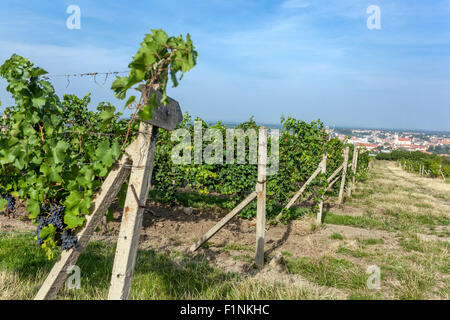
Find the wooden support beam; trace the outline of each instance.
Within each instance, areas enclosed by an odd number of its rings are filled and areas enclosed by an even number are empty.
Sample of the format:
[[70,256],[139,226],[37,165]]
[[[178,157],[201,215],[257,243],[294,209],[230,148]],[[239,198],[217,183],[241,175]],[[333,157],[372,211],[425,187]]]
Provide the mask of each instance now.
[[[319,208],[316,219],[317,224],[321,224],[322,222],[323,207],[324,201],[324,195],[323,196],[322,194],[321,200],[319,204]],[[327,157],[327,153],[325,152],[323,156],[322,164],[321,168],[321,172],[322,174],[326,174],[326,167]],[[325,194],[326,191],[324,191],[324,194]]]
[[329,182],[331,182],[339,173],[343,168],[343,163],[342,165],[338,167],[335,171],[327,180]]
[[352,171],[353,175],[348,187],[347,194],[348,197],[351,197],[352,192],[355,185],[356,179],[357,164],[358,158],[358,148],[355,144],[354,149],[352,163]]
[[265,233],[266,211],[266,177],[267,155],[267,129],[264,127],[259,128],[258,156],[258,179],[256,187],[257,197],[257,206],[256,229],[256,250],[255,263],[257,267],[262,268],[264,265],[264,243]]
[[[314,172],[302,186],[298,192],[294,195],[284,209],[284,210],[288,210],[297,200],[301,194],[305,191],[306,188],[321,171],[322,169],[321,164],[322,166],[322,162],[321,161],[319,165],[317,168]],[[279,221],[283,213],[283,212],[284,211],[280,212],[276,218],[277,221]]]
[[[108,298],[110,300],[125,300],[129,298],[137,255],[144,210],[142,204],[146,204],[149,192],[154,164],[154,160],[156,149],[156,142],[159,128],[145,122],[141,122],[137,139],[137,147],[136,152],[132,155],[133,167],[131,171],[125,204],[117,246]],[[139,201],[136,201],[134,191],[137,195]]]
[[255,191],[250,194],[237,206],[229,213],[223,218],[212,228],[203,236],[190,247],[190,251],[195,251],[199,249],[202,245],[212,237],[219,231],[233,218],[253,201],[257,196],[257,192]]
[[[102,220],[107,210],[125,182],[130,173],[130,158],[128,154],[124,154],[119,161],[116,167],[112,169],[106,178],[96,196],[91,207],[91,214],[86,216],[86,222],[82,230],[77,234],[78,240],[78,244],[77,248],[62,252],[61,256],[55,264],[38,292],[33,300],[52,300],[56,298],[58,292],[63,285],[68,275],[66,270],[71,266],[75,265],[78,259],[79,255],[83,252],[96,228]],[[129,153],[134,149],[135,142],[127,148],[126,152]]]
[[327,191],[329,191],[334,185],[341,177],[337,176],[339,177],[337,177],[330,183],[329,184],[326,190]]
[[346,180],[346,176],[348,165],[349,151],[349,147],[346,147],[344,151],[344,159],[342,175],[340,189],[339,193],[338,202],[339,205],[342,204],[344,193],[345,186]]

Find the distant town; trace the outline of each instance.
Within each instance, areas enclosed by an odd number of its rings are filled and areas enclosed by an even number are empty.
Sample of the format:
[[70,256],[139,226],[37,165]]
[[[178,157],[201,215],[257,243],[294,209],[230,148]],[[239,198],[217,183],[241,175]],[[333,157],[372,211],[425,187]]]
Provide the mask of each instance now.
[[[448,157],[450,157],[450,131],[437,131],[390,129],[375,129],[340,127],[326,127],[331,137],[336,137],[342,141],[346,140],[350,143],[370,151],[372,154],[385,153],[389,153],[395,150],[416,151]],[[280,129],[283,127],[278,124],[269,124],[259,123],[270,129]],[[239,124],[236,122],[222,122],[226,127],[233,128]],[[208,124],[214,124],[214,121],[209,121]]]
[[[373,129],[338,127],[331,128],[327,127],[328,131],[332,137],[336,137],[342,141],[346,140],[350,143],[370,151],[373,154],[382,153],[389,153],[395,150],[418,151],[430,154],[436,154],[441,156],[450,157],[450,131],[436,131],[414,130],[388,129]],[[269,129],[281,129],[281,125],[275,124],[260,124],[265,126]],[[228,127],[234,127],[238,123],[230,122],[223,123]]]
[[339,128],[329,129],[332,136],[338,138],[342,141],[348,139],[348,142],[368,150],[375,154],[382,152],[388,153],[394,150],[416,151],[450,157],[450,132],[403,131],[375,129],[361,129]]

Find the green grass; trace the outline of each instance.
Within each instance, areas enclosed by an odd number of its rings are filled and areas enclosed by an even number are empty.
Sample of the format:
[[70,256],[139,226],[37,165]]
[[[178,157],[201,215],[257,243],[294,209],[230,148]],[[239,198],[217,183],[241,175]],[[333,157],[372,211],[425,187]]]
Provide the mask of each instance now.
[[[224,272],[207,260],[203,254],[192,256],[175,251],[170,253],[160,253],[153,250],[139,250],[136,265],[131,294],[131,299],[160,299],[169,300],[173,299],[192,300],[215,299],[322,299],[328,297],[304,288],[284,285],[276,282],[265,283],[251,280],[232,272]],[[4,235],[0,236],[0,299],[32,299],[55,262],[48,260],[42,249],[37,246],[31,234],[23,235]],[[80,299],[87,300],[107,298],[115,251],[115,245],[92,241],[78,259],[77,264],[81,270],[81,290],[75,290],[61,289],[57,299]],[[246,252],[240,259],[254,260]],[[247,250],[243,246],[239,249]]]
[[393,232],[398,231],[411,231],[422,232],[427,230],[431,227],[440,226],[446,226],[450,224],[450,218],[443,216],[436,216],[415,214],[402,210],[395,210],[387,209],[382,216],[360,216],[338,215],[331,212],[324,212],[324,223],[350,226],[368,229],[379,229]]
[[376,219],[371,218],[363,216],[362,217],[358,216],[339,215],[328,212],[324,212],[324,223],[331,224],[340,225],[344,225],[357,227],[370,229],[379,228],[381,227],[383,223]]
[[389,209],[385,210],[384,214],[390,217],[394,223],[401,227],[396,229],[407,230],[407,226],[424,226],[428,227],[441,226],[441,225],[446,226],[450,225],[450,218],[445,216],[441,216],[423,215],[419,214],[411,213],[405,210],[397,209],[395,210]]
[[341,233],[335,232],[330,236],[330,239],[337,240],[343,240],[344,238],[344,237]]
[[359,243],[363,244],[364,245],[371,245],[384,244],[384,240],[382,239],[368,238],[364,238],[366,239],[357,239]]
[[367,276],[364,270],[352,263],[352,262],[345,259],[340,259],[332,257],[324,257],[317,259],[305,258],[287,260],[287,271],[294,274],[299,274],[311,281],[320,285],[337,288],[354,289],[362,289],[366,287]]
[[10,236],[4,234],[0,234],[0,269],[17,272],[21,276],[25,278],[33,278],[35,274],[42,270],[50,271],[55,261],[49,261],[43,250],[38,247],[33,235],[29,234],[21,234]]
[[394,255],[390,255],[383,258],[384,262],[380,266],[385,279],[386,278],[396,279],[394,283],[390,285],[395,297],[402,300],[419,300],[426,299],[428,294],[431,292],[437,281],[435,273],[429,272],[424,272],[416,267],[407,260]]
[[353,250],[350,249],[343,246],[340,246],[337,251],[337,253],[342,254],[348,255],[352,256],[356,258],[362,258],[369,257],[369,253],[366,252],[359,249]]
[[[222,272],[216,267],[210,265],[204,256],[200,255],[193,257],[158,253],[153,250],[139,250],[136,266],[132,292],[130,297],[142,299],[215,299],[227,296],[233,288],[233,282],[239,277],[235,274]],[[106,298],[110,280],[115,251],[115,246],[96,241],[92,241],[81,255],[77,263],[81,270],[81,278],[82,290],[63,290],[63,297],[75,299]],[[42,250],[36,245],[32,235],[21,236],[0,236],[0,269],[17,274],[20,280],[35,280],[38,284],[43,278],[36,279],[36,274],[46,274],[51,268],[55,261],[49,261]]]
[[236,243],[230,242],[232,243],[228,243],[221,249],[223,252],[236,251],[250,251],[250,252],[254,251],[254,248],[242,244]]

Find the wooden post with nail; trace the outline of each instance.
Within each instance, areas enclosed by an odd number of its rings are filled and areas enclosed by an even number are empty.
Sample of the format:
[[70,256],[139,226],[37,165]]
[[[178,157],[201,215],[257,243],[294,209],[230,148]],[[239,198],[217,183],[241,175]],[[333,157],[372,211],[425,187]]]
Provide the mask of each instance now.
[[345,185],[346,181],[346,177],[348,165],[349,151],[349,147],[347,146],[344,151],[344,157],[343,170],[342,175],[340,188],[338,200],[338,205],[341,205],[343,200],[344,194]]
[[[137,139],[135,152],[131,156],[133,167],[131,171],[119,235],[116,251],[108,297],[109,300],[125,300],[129,298],[134,272],[138,249],[140,235],[145,207],[148,197],[154,165],[154,161],[156,150],[156,143],[160,127],[169,130],[173,130],[182,119],[182,114],[178,102],[169,98],[168,106],[164,106],[160,103],[155,111],[152,120],[141,122]],[[146,90],[142,87],[144,98],[144,102],[149,100],[155,92],[158,103],[162,100],[162,92],[159,90]]]
[[347,194],[348,197],[351,197],[352,192],[355,185],[356,179],[357,164],[358,158],[358,148],[355,144],[354,146],[354,149],[352,163],[352,171],[353,175],[348,187]]
[[[319,205],[319,209],[317,214],[316,221],[319,226],[322,222],[323,209],[324,199],[324,194],[323,194],[320,201]],[[321,164],[321,173],[324,174],[326,173],[327,161],[327,153],[326,151],[323,155],[323,158]],[[324,192],[325,194],[325,191]]]
[[264,127],[260,127],[259,131],[258,152],[258,178],[256,187],[257,197],[257,205],[256,228],[256,252],[255,263],[257,267],[262,268],[264,265],[264,252],[266,212],[266,184],[267,149],[267,129]]
[[149,193],[156,147],[156,142],[159,128],[145,122],[141,122],[139,135],[137,139],[137,149],[132,156],[133,166],[131,171],[119,235],[115,256],[110,288],[108,296],[108,300],[121,300],[129,298],[134,271],[144,210],[145,206],[141,205],[146,203]]

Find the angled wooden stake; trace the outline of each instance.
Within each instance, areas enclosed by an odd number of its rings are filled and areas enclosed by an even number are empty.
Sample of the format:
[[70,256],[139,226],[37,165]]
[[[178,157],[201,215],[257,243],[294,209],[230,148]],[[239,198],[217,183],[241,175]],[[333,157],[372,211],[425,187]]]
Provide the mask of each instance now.
[[255,262],[257,267],[262,268],[264,265],[264,241],[265,233],[266,211],[266,176],[267,154],[267,129],[264,127],[259,128],[258,156],[258,179],[256,187],[257,197],[257,206],[256,229],[256,253]]
[[[117,246],[108,298],[110,300],[125,300],[129,298],[137,255],[139,240],[143,217],[144,209],[141,204],[145,204],[148,197],[153,169],[153,164],[156,148],[156,142],[158,134],[158,127],[145,122],[141,122],[137,142],[137,147],[136,151],[132,156],[133,166],[130,177],[118,241]],[[137,195],[139,202],[137,202],[134,193],[133,188]]]
[[340,189],[339,193],[338,202],[339,205],[342,204],[344,193],[345,185],[346,181],[346,177],[348,165],[349,147],[346,147],[344,151],[344,159],[342,176],[341,181]]
[[256,190],[250,194],[237,206],[229,213],[224,217],[212,228],[203,236],[190,247],[190,251],[195,251],[199,249],[202,245],[212,237],[219,231],[233,218],[253,201],[257,196]]
[[[323,207],[324,199],[324,195],[322,195],[321,200],[319,204],[319,210],[317,214],[316,220],[317,224],[321,224],[322,222]],[[321,169],[321,173],[324,174],[326,173],[326,165],[327,159],[327,155],[326,151],[323,155],[322,165]]]
[[326,191],[329,191],[340,178],[341,177],[337,177],[330,183],[329,184],[327,188]]
[[339,169],[336,169],[334,173],[329,177],[328,176],[327,182],[329,182],[333,181],[333,180],[339,173],[343,168],[343,165],[342,165],[337,168]]
[[[56,298],[58,292],[63,285],[68,275],[67,272],[68,268],[76,264],[79,255],[83,252],[96,228],[101,221],[112,202],[119,192],[121,187],[125,182],[130,173],[130,169],[129,165],[130,159],[127,153],[120,158],[117,166],[110,172],[105,180],[94,201],[91,208],[92,213],[86,217],[86,222],[84,227],[78,234],[78,244],[77,248],[62,252],[60,259],[56,262],[37,294],[33,300],[51,300]],[[134,149],[135,142],[128,147],[126,152],[129,153]]]
[[289,209],[297,200],[303,192],[304,192],[306,188],[321,171],[322,169],[322,163],[321,161],[317,168],[314,172],[302,186],[297,193],[293,196],[289,202],[285,207],[284,210],[279,213],[276,218],[277,221],[281,221],[280,220],[284,211]]
[[353,157],[352,162],[352,172],[353,174],[351,182],[349,184],[347,192],[347,196],[350,197],[351,197],[352,192],[355,185],[356,177],[355,178],[356,173],[358,157],[358,148],[355,144],[354,149]]

